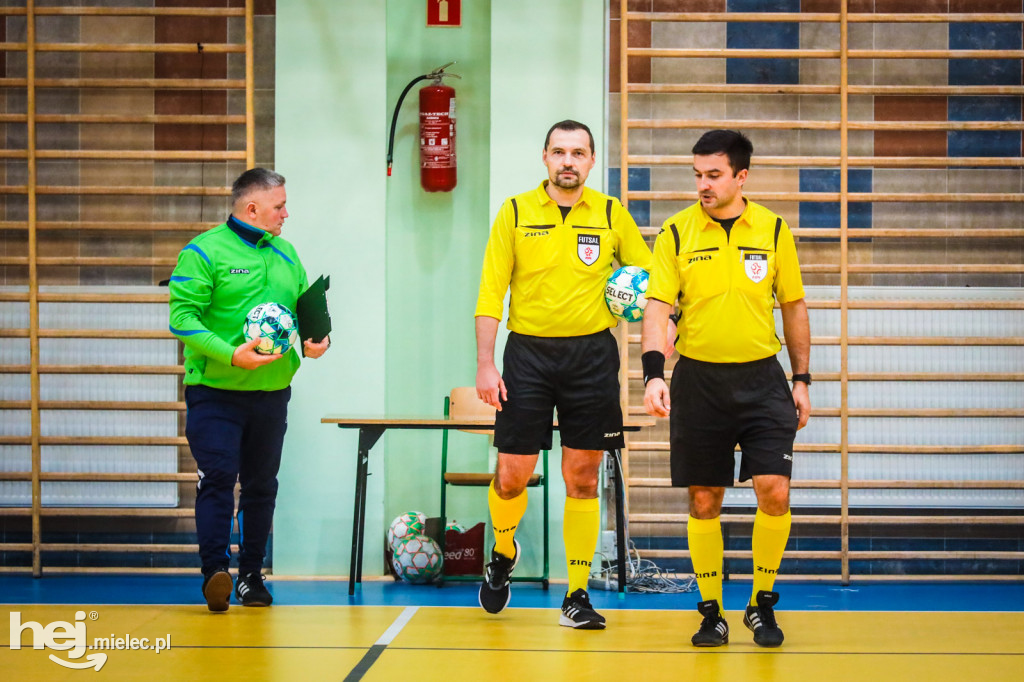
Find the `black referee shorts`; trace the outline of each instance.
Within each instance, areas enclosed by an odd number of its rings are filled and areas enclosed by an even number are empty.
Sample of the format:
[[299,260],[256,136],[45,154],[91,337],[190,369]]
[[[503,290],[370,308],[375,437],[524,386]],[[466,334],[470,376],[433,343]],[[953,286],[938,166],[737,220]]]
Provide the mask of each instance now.
[[496,416],[494,443],[499,452],[514,454],[534,454],[552,447],[552,411],[556,408],[562,446],[584,450],[607,450],[623,448],[622,416],[619,400],[619,355],[616,340],[609,330],[589,335],[570,337],[536,337],[510,332],[505,346],[502,375],[509,396]]
[[672,485],[681,487],[693,485],[715,487],[728,487],[734,484],[735,446],[739,445],[742,452],[739,481],[745,481],[756,475],[773,474],[791,477],[794,442],[798,419],[791,392],[784,371],[775,356],[747,363],[709,363],[681,357],[673,370],[670,392],[671,401],[670,430]]

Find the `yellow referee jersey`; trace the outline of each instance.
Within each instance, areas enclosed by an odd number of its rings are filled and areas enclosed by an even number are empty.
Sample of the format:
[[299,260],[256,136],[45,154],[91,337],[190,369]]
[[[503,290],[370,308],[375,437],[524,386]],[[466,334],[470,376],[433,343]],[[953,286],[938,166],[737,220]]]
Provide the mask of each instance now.
[[804,293],[793,235],[784,220],[763,206],[749,201],[728,234],[697,203],[667,219],[655,243],[648,297],[672,304],[678,301],[681,311],[676,348],[681,355],[700,361],[725,363],[748,362],[776,355],[782,347],[776,333],[773,312],[775,299],[784,304],[804,298]]
[[486,248],[475,315],[502,319],[504,295],[510,289],[508,330],[534,336],[559,337],[593,334],[617,325],[604,300],[605,283],[613,271],[613,258],[623,265],[635,265],[646,269],[650,267],[651,254],[635,222],[618,200],[586,187],[563,222],[558,204],[546,193],[547,179],[534,190],[506,199],[495,219]]

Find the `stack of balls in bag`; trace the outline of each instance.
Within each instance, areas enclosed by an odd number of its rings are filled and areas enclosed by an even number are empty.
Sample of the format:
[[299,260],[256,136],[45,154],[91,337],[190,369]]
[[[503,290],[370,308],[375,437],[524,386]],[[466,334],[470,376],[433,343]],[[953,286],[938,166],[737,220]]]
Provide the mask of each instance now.
[[396,574],[404,580],[413,583],[429,583],[439,578],[442,572],[443,556],[440,548],[434,540],[424,534],[426,517],[422,512],[410,511],[397,516],[387,530],[387,541],[392,553],[392,566]]

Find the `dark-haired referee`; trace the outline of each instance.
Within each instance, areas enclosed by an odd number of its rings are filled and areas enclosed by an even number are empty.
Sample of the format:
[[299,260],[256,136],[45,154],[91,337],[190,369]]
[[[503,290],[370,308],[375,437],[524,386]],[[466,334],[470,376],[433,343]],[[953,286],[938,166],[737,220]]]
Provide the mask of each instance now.
[[[784,641],[772,610],[779,597],[772,589],[790,531],[789,490],[795,434],[810,418],[809,369],[810,336],[806,306],[793,235],[781,217],[743,197],[741,189],[748,176],[752,144],[736,131],[716,130],[704,134],[692,149],[699,202],[667,219],[655,245],[642,338],[646,411],[653,416],[670,416],[671,468],[673,486],[688,486],[690,511],[687,529],[690,554],[703,601],[697,606],[704,620],[691,642],[697,646],[719,646],[728,642],[728,626],[722,614],[723,541],[719,517],[725,488],[734,484],[734,446],[742,448],[740,482],[752,478],[758,504],[752,538],[754,575],[752,595],[743,618],[759,646],[776,647]],[[681,311],[676,347],[681,355],[673,371],[671,393],[663,378],[664,358],[660,350],[669,314],[677,300]],[[778,300],[793,373],[791,390],[776,356],[782,347],[776,334],[773,307]]]
[[[478,351],[476,388],[480,398],[497,409],[494,443],[499,451],[496,472],[487,498],[496,541],[479,594],[480,605],[490,613],[499,613],[510,601],[509,579],[522,551],[513,535],[527,507],[526,485],[540,453],[552,446],[552,411],[557,408],[562,446],[562,470],[567,492],[563,527],[569,584],[561,610],[560,625],[582,629],[604,629],[606,620],[592,608],[586,588],[599,532],[598,470],[605,450],[623,447],[622,416],[619,400],[619,351],[610,329],[617,323],[605,304],[604,291],[616,257],[621,264],[648,267],[651,254],[634,221],[618,200],[583,186],[595,162],[593,137],[586,125],[568,119],[554,125],[547,134],[542,155],[549,177],[535,189],[507,199],[496,217],[486,249],[475,319]],[[501,374],[494,363],[494,347],[505,295],[510,289],[508,337]]]

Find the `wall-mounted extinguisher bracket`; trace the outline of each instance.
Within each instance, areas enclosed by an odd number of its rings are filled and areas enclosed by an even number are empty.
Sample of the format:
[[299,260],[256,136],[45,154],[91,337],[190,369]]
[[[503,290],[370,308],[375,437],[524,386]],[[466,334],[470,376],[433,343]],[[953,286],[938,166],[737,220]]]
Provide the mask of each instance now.
[[414,85],[423,80],[431,80],[430,84],[423,87],[419,93],[420,105],[419,114],[421,186],[428,192],[451,191],[457,183],[455,89],[443,83],[443,78],[461,78],[457,75],[444,72],[456,62],[451,62],[435,69],[431,72],[417,77],[408,84],[400,95],[393,114],[387,154],[387,176],[391,175],[395,131],[399,112],[405,97]]

